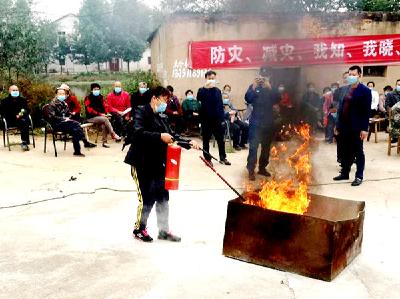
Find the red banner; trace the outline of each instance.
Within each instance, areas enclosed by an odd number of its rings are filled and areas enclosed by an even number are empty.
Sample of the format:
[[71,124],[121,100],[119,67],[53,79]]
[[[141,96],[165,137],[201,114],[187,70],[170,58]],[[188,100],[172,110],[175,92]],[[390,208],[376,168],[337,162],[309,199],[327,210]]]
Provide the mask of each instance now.
[[246,40],[190,42],[189,47],[189,58],[193,69],[241,68],[257,68],[264,65],[288,67],[293,66],[328,64],[389,64],[400,63],[400,34],[392,35],[350,36],[307,39],[286,39],[264,40]]

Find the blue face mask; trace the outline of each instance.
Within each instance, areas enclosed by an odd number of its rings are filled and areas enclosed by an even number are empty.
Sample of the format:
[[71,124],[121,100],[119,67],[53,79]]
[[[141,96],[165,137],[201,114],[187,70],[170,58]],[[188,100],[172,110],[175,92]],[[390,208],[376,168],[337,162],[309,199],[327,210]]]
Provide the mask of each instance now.
[[187,98],[189,100],[193,100],[194,98],[194,96],[192,95],[188,95]]
[[14,97],[19,97],[19,91],[11,91],[11,96]]
[[157,105],[156,112],[159,113],[164,113],[166,111],[167,105],[166,103],[161,103],[158,107]]
[[353,85],[357,83],[358,81],[358,76],[350,76],[350,74],[347,78],[347,80],[348,84]]
[[144,94],[147,90],[147,88],[139,88],[139,92],[142,94]]
[[58,94],[57,99],[62,102],[66,99],[66,96],[64,95],[59,95]]
[[224,105],[228,105],[229,103],[229,99],[223,99],[223,103]]
[[400,86],[398,84],[396,87],[396,91],[400,92]]
[[116,94],[117,92],[117,94],[122,92],[122,88],[120,87],[115,87],[114,90]]
[[94,96],[99,96],[100,94],[100,90],[93,90],[92,92]]

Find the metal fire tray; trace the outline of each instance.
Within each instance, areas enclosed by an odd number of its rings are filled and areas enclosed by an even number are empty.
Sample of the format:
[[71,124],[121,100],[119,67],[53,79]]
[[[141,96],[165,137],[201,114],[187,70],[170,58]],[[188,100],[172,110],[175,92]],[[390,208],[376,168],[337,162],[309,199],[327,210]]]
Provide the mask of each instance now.
[[244,203],[238,199],[232,200],[228,203],[227,215],[223,248],[223,254],[228,257],[252,263],[327,281],[333,280],[361,251],[363,235],[363,227],[365,202],[343,200],[317,195],[311,195],[311,201],[307,213],[299,215],[265,209]]

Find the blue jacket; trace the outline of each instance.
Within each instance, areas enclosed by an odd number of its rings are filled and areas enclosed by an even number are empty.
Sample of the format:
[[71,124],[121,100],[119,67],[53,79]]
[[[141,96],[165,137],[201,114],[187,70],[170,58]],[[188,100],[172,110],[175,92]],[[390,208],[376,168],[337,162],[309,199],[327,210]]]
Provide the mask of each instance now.
[[[337,120],[336,127],[340,133],[359,133],[362,131],[369,131],[369,120],[372,98],[371,90],[363,84],[360,83],[353,92],[352,97],[349,104],[349,123],[344,122],[343,117],[343,110],[345,99],[339,101],[338,116]],[[347,95],[347,92],[344,97],[344,99]]]
[[251,84],[245,95],[246,102],[253,105],[253,110],[249,122],[250,126],[254,125],[262,127],[273,127],[273,106],[278,103],[280,99],[280,95],[278,90],[274,88],[270,89],[258,87],[254,90]]

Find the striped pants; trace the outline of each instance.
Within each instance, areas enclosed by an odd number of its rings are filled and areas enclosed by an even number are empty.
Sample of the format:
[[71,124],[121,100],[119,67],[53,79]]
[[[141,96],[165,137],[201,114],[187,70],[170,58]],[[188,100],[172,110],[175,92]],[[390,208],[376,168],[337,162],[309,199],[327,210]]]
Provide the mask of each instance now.
[[131,169],[131,175],[137,187],[137,191],[139,203],[137,210],[137,213],[135,225],[135,230],[144,230],[147,226],[147,221],[154,204],[156,204],[157,223],[159,230],[169,231],[169,193],[164,186],[165,182],[164,179],[151,177],[139,168],[132,166]]

